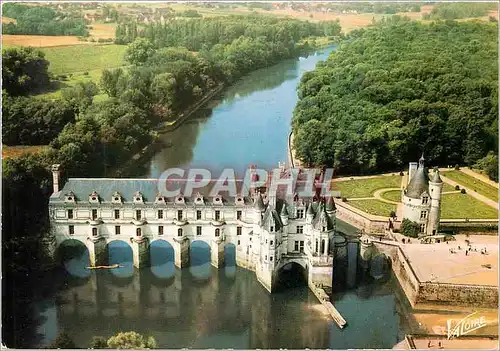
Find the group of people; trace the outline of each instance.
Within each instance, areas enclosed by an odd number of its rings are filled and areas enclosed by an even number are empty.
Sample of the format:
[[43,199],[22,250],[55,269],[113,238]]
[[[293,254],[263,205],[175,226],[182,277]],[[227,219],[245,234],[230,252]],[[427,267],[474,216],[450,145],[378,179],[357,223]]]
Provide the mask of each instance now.
[[[477,248],[473,247],[469,245],[465,250],[465,255],[468,256],[470,252],[475,251],[473,252],[477,252]],[[487,254],[487,250],[485,246],[481,251],[480,250],[481,254]],[[453,254],[456,253],[455,249],[450,247],[449,252]],[[461,249],[460,245],[457,246],[458,250],[462,250]]]

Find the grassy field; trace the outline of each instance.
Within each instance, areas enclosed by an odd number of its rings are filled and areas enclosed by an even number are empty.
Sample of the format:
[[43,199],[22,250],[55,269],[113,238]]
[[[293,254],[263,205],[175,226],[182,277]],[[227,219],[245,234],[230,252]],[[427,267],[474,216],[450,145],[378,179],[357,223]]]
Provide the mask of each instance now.
[[498,189],[484,182],[457,170],[454,170],[441,173],[446,177],[482,195],[490,199],[498,202]]
[[498,218],[498,214],[497,210],[474,198],[467,194],[458,194],[445,194],[442,196],[441,217],[443,219],[458,219],[462,218],[477,219],[493,219]]
[[375,191],[379,189],[386,188],[399,188],[401,184],[401,176],[397,175],[392,175],[390,176],[382,176],[371,178],[350,180],[344,181],[334,181],[333,183],[332,190],[340,191],[342,197],[352,198],[363,197],[368,197],[372,196]]
[[[88,71],[88,74],[84,74],[84,72],[80,72],[72,73],[72,76],[67,78],[66,80],[59,80],[60,86],[57,90],[37,95],[38,97],[49,98],[60,98],[62,89],[75,86],[79,82],[92,82],[99,84],[100,79],[102,74],[102,69],[97,69]],[[99,95],[94,98],[98,99],[103,98]],[[100,94],[106,96],[106,94]]]
[[89,71],[94,70],[101,70],[107,68],[114,68],[123,66],[125,63],[123,57],[127,46],[121,45],[116,45],[112,44],[110,45],[67,46],[63,47],[47,48],[43,50],[46,54],[46,59],[50,61],[49,71],[55,75]]
[[389,217],[391,212],[396,210],[397,205],[393,204],[389,204],[376,199],[370,199],[368,200],[352,200],[348,202],[348,204],[365,212],[374,215]]
[[27,153],[36,153],[48,148],[50,147],[46,145],[28,146],[23,145],[17,146],[10,146],[2,145],[2,158],[4,159],[15,158]]

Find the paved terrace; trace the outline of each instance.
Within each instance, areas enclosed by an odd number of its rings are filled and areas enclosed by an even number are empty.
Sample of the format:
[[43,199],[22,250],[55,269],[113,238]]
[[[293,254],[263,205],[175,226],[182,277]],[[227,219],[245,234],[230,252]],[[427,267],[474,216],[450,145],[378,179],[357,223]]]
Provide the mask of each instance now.
[[[416,274],[421,282],[449,283],[458,284],[490,285],[498,286],[498,236],[488,236],[472,235],[468,238],[472,247],[478,250],[470,252],[466,256],[465,252],[466,244],[465,240],[467,239],[465,235],[456,235],[456,241],[451,241],[447,244],[445,243],[431,244],[421,244],[417,243],[417,239],[413,240],[411,244],[399,244],[410,262]],[[481,249],[486,248],[487,252],[486,255],[481,254]],[[490,269],[482,266],[488,264],[492,265]],[[455,249],[456,253],[450,253],[450,248]]]

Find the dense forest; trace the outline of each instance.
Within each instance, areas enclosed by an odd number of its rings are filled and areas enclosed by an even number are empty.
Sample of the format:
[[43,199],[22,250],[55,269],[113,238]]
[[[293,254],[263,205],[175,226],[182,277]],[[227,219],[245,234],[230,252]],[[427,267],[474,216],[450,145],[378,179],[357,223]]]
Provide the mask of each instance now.
[[127,22],[119,24],[116,29],[116,43],[130,43],[138,37],[149,39],[157,48],[172,46],[179,46],[184,47],[191,51],[197,51],[210,48],[217,44],[228,45],[238,38],[243,37],[262,40],[275,45],[283,45],[288,48],[302,39],[312,36],[329,36],[336,37],[340,35],[341,28],[338,21],[334,21],[315,23],[291,19],[282,19],[274,17],[258,15],[250,16],[242,16],[235,15],[231,16],[187,20],[180,19],[172,19],[164,24],[154,23],[139,28],[135,22]]
[[47,6],[30,6],[17,3],[7,3],[2,6],[3,16],[15,19],[16,23],[11,23],[3,24],[3,34],[47,35],[87,36],[89,34],[83,17],[79,16],[71,16],[58,12]]
[[427,25],[396,17],[370,28],[354,31],[325,62],[319,64],[315,71],[304,74],[299,87],[299,99],[293,117],[294,142],[298,157],[309,164],[333,166],[338,174],[361,174],[401,169],[410,161],[414,161],[424,151],[429,164],[442,166],[459,164],[476,165],[492,170],[489,175],[493,178],[498,178],[497,166],[484,167],[491,162],[497,163],[498,127],[498,107],[497,24],[447,21]]

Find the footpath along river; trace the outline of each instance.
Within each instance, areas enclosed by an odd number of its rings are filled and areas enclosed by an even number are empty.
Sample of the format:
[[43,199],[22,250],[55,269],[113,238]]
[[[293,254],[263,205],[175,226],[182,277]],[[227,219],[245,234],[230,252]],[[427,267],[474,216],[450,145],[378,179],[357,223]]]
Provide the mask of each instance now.
[[[47,282],[43,296],[33,303],[31,332],[19,331],[24,347],[44,347],[62,330],[66,330],[79,347],[87,347],[93,336],[108,337],[118,332],[131,330],[154,336],[160,348],[335,348],[392,348],[409,329],[407,320],[402,311],[406,310],[406,302],[397,283],[391,277],[377,281],[358,271],[356,246],[349,243],[347,267],[336,275],[342,283],[333,297],[334,304],[349,324],[341,331],[324,312],[315,296],[304,286],[295,287],[282,292],[269,295],[256,279],[254,273],[235,267],[233,246],[226,249],[226,266],[218,270],[210,266],[209,248],[198,242],[193,243],[191,267],[177,270],[173,265],[173,250],[159,240],[151,246],[152,267],[138,270],[132,267],[132,253],[127,243],[115,241],[110,244],[110,264],[119,263],[124,267],[107,271],[90,271],[85,269],[88,263],[88,251],[66,260],[64,267]],[[251,164],[270,169],[287,158],[287,141],[293,109],[297,101],[296,88],[304,72],[313,70],[317,62],[326,59],[334,46],[301,58],[284,61],[272,67],[254,72],[226,90],[174,131],[163,135],[162,139],[169,145],[155,154],[144,170],[139,168],[136,177],[156,178],[168,167],[206,167],[216,172],[228,166],[242,173]],[[356,229],[338,220],[337,227],[348,234]]]

